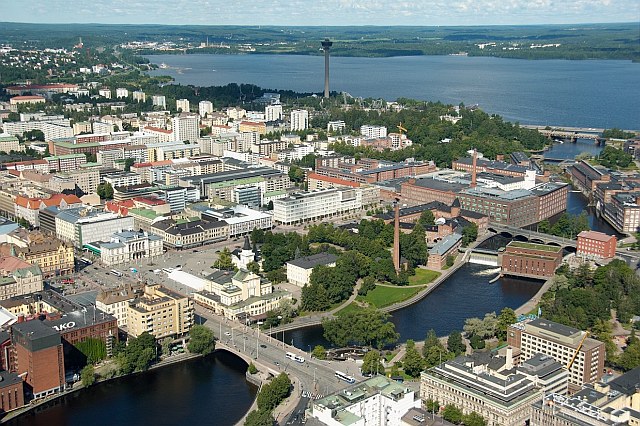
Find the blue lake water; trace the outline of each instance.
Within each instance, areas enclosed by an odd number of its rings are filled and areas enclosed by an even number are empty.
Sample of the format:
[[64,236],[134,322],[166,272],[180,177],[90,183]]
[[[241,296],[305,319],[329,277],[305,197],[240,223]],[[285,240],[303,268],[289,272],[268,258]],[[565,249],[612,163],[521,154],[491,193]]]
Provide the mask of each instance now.
[[[331,91],[345,91],[354,96],[378,98],[393,100],[402,97],[456,104],[463,102],[467,105],[479,104],[486,112],[499,114],[509,120],[527,124],[534,124],[605,128],[640,129],[640,64],[627,61],[607,61],[527,60],[481,57],[447,56],[413,56],[409,57],[377,58],[331,57]],[[320,93],[323,89],[324,73],[323,57],[291,55],[203,55],[155,55],[147,57],[155,64],[165,63],[171,68],[152,71],[156,75],[171,75],[178,83],[202,86],[223,85],[230,83],[252,83],[264,88]]]

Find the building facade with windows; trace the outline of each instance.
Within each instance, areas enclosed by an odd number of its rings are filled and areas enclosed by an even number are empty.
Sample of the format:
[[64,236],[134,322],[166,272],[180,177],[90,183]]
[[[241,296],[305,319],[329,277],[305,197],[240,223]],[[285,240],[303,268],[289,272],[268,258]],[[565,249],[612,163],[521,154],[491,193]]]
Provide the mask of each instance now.
[[541,318],[532,319],[528,318],[510,326],[507,330],[507,344],[516,349],[520,360],[525,361],[539,353],[552,357],[567,367],[569,371],[569,390],[574,391],[580,389],[584,383],[593,383],[599,380],[603,374],[605,355],[605,347],[604,343],[588,337],[586,332]]
[[193,324],[194,316],[194,306],[192,301],[188,298],[159,285],[145,285],[144,293],[127,306],[127,327],[129,335],[136,337],[145,332],[152,334],[157,340],[166,337],[180,337],[186,335]]

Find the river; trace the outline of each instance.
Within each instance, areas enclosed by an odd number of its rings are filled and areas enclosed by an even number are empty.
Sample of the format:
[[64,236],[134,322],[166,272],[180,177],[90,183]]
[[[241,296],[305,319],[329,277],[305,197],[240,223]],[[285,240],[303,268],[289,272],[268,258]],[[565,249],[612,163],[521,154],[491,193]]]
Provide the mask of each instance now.
[[[493,283],[489,283],[499,272],[499,268],[472,264],[467,264],[462,267],[425,298],[415,304],[392,313],[391,319],[400,335],[400,341],[404,342],[408,339],[423,340],[428,329],[434,329],[439,336],[446,335],[455,330],[461,331],[466,319],[472,317],[483,317],[486,313],[494,311],[498,313],[505,307],[517,308],[526,302],[537,292],[541,285],[541,281],[510,278],[502,278]],[[283,333],[285,341],[303,350],[307,351],[317,345],[332,346],[322,337],[322,326],[314,326]],[[275,338],[282,339],[282,334],[280,334]]]
[[55,401],[35,412],[30,412],[7,423],[11,426],[50,426],[54,425],[79,426],[151,425],[156,426],[191,425],[231,426],[242,418],[254,401],[258,389],[245,380],[246,364],[238,358],[226,352],[219,352],[214,355],[168,366],[138,375],[113,380],[69,395]]
[[[385,58],[331,57],[331,90],[339,92],[344,91],[354,96],[395,100],[402,97],[456,104],[463,102],[467,105],[479,104],[486,112],[498,114],[511,121],[529,124],[574,126],[578,127],[640,129],[640,64],[627,61],[592,60],[588,61],[506,59],[502,58],[451,56],[413,56]],[[231,55],[195,54],[191,55],[153,55],[148,57],[154,64],[164,63],[171,68],[152,71],[152,75],[170,75],[177,83],[203,86],[217,86],[232,83],[251,83],[266,88],[320,93],[323,89],[324,75],[323,57],[296,55]]]

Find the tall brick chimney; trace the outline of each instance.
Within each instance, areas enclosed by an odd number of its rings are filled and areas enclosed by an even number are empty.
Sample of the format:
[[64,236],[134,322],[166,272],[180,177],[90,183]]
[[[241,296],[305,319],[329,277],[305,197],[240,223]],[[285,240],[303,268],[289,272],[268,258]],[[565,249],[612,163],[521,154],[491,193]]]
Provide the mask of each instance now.
[[476,184],[477,164],[477,151],[474,147],[472,155],[472,175],[470,187],[475,188],[477,184]]
[[394,221],[394,233],[393,258],[393,262],[396,273],[400,273],[400,249],[399,242],[400,238],[399,233],[399,200],[397,197],[394,203],[395,216]]

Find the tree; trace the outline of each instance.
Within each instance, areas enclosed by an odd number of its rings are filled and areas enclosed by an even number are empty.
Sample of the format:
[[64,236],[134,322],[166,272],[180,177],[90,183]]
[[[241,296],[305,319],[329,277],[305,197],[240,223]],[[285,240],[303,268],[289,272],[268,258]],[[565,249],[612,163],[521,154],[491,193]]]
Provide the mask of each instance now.
[[292,165],[289,169],[288,175],[291,181],[298,185],[304,181],[305,177],[305,172],[299,167],[295,165]]
[[100,197],[100,198],[109,200],[113,198],[114,191],[112,186],[110,182],[105,182],[100,184],[99,184],[97,188],[97,193]]
[[381,357],[380,353],[376,350],[370,350],[365,354],[361,368],[362,374],[368,374],[372,375],[381,373],[384,374],[385,369],[381,362]]
[[462,334],[458,331],[452,331],[449,336],[447,342],[447,347],[448,351],[453,352],[457,356],[466,352],[466,347],[462,339]]
[[226,246],[223,250],[218,253],[218,259],[214,263],[213,267],[222,270],[234,270],[235,268],[232,259],[231,253]]
[[124,171],[128,172],[132,169],[131,168],[135,163],[135,159],[133,158],[126,158],[125,160]]
[[465,426],[485,426],[487,425],[487,421],[479,414],[474,411],[468,414],[464,415],[463,414],[462,421]]
[[312,353],[312,357],[317,359],[322,360],[326,359],[326,349],[321,345],[316,345],[313,350]]
[[271,380],[271,382],[263,386],[257,398],[257,404],[259,409],[269,411],[273,410],[283,400],[288,396],[291,386],[291,382],[288,376],[284,372]]
[[443,349],[444,349],[434,330],[430,328],[430,331],[429,329],[425,338],[423,349],[423,356],[427,356],[426,355],[431,347],[437,347]]
[[343,347],[349,344],[357,344],[380,348],[397,340],[399,336],[395,329],[395,325],[389,321],[390,315],[384,312],[371,308],[363,309],[346,313],[334,319],[323,319],[322,324],[324,331],[324,337],[337,346]]
[[84,367],[81,371],[80,375],[81,379],[81,382],[84,387],[88,387],[94,384],[96,379],[95,376],[95,370],[93,366],[94,365],[89,364]]
[[189,333],[190,337],[190,340],[187,347],[190,352],[205,355],[207,355],[215,350],[215,343],[212,330],[205,326],[195,324],[197,325],[192,326]]
[[627,346],[623,352],[618,358],[617,363],[623,370],[628,371],[640,366],[640,339],[632,335],[629,339]]
[[248,367],[247,371],[252,375],[256,374],[258,371],[255,365],[251,362],[248,366]]
[[173,339],[169,337],[165,337],[167,338],[162,339],[160,343],[161,345],[161,351],[162,355],[169,355],[171,350],[172,342],[173,344]]
[[462,421],[463,415],[461,410],[455,406],[451,404],[447,404],[444,408],[442,416],[445,420],[455,424],[460,424]]
[[247,264],[247,270],[257,275],[260,273],[260,266],[257,262],[253,261]]
[[466,247],[471,243],[476,241],[478,234],[478,228],[477,224],[473,223],[469,223],[469,224],[463,227],[462,234],[462,246]]
[[247,426],[273,426],[274,422],[273,415],[272,417],[271,411],[257,409],[250,412],[246,417],[244,425]]
[[426,210],[421,213],[419,220],[418,218],[418,223],[424,227],[434,225],[435,223],[435,217],[432,211],[430,210]]
[[434,413],[438,412],[440,408],[440,404],[437,400],[427,399],[425,402],[425,407],[427,411],[427,412]]
[[455,256],[451,255],[448,255],[446,258],[446,266],[449,267],[453,266],[455,262]]
[[497,320],[496,336],[498,339],[503,341],[506,340],[507,334],[507,330],[509,326],[517,322],[517,317],[514,310],[508,307],[502,308],[502,310]]
[[420,355],[415,346],[414,340],[409,339],[406,343],[406,353],[403,359],[403,367],[405,373],[412,377],[418,377],[423,369],[424,367],[424,359]]

